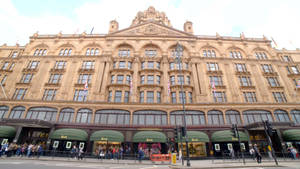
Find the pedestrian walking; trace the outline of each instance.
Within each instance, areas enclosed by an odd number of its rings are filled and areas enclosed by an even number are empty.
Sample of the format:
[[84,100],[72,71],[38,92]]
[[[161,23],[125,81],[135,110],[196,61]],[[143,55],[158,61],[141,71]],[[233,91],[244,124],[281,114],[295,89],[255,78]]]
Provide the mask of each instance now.
[[78,161],[79,159],[83,160],[84,153],[83,148],[83,147],[79,149],[78,156]]
[[144,158],[144,152],[142,148],[141,146],[138,152],[138,157],[139,163],[141,163],[143,158]]
[[297,158],[297,150],[293,147],[292,146],[291,151],[293,159],[294,160],[298,159]]
[[261,159],[262,159],[259,149],[258,150],[256,143],[254,146],[255,156],[257,160],[257,163],[261,163]]

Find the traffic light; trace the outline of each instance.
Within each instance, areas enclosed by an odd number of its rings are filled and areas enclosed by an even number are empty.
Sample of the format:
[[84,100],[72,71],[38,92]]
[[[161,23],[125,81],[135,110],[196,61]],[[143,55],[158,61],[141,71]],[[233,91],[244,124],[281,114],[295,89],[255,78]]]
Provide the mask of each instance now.
[[234,124],[232,124],[231,132],[234,134],[232,136],[235,138],[239,137],[237,135],[237,126]]
[[181,127],[181,133],[182,137],[185,137],[186,135],[186,131],[185,127]]
[[267,120],[266,119],[265,123],[268,135],[271,136],[273,136],[273,129],[269,121]]
[[178,140],[178,131],[179,133],[178,128],[177,126],[174,130],[174,139],[177,140]]

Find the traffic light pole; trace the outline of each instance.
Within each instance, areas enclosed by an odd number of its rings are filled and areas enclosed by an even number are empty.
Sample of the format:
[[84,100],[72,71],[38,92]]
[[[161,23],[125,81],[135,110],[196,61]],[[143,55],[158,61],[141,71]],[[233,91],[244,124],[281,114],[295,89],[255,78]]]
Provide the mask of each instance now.
[[243,163],[245,166],[245,159],[243,151],[241,145],[240,137],[238,129],[236,124],[235,123],[235,128],[237,133],[239,145],[240,150],[242,155]]
[[278,162],[273,148],[272,141],[270,137],[270,135],[268,131],[268,130],[272,131],[272,128],[268,125],[270,125],[268,121],[266,120],[267,121],[263,121],[265,133],[266,134],[268,143],[271,148],[271,152],[275,162],[278,167]]
[[180,58],[183,53],[183,47],[178,43],[177,43],[175,51],[176,51],[176,59],[179,66],[179,71],[183,78],[183,79],[180,80],[181,92],[181,97],[183,110],[184,118],[183,117],[184,132],[186,133],[185,138],[186,147],[187,163],[188,168],[190,165],[189,148],[188,141],[188,136],[186,130],[187,130],[186,119],[185,102],[186,98],[184,97],[183,84],[184,77],[182,71],[182,65],[181,58]]

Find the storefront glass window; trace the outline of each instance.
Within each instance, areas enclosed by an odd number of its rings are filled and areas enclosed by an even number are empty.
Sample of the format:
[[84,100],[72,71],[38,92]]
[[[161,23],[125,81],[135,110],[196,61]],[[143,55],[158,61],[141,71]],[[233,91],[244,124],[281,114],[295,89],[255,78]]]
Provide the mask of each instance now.
[[290,120],[288,116],[288,113],[286,111],[282,110],[275,110],[274,115],[277,122],[290,122]]
[[240,113],[238,111],[232,110],[228,110],[228,112],[227,110],[225,114],[226,116],[226,120],[227,124],[241,124],[241,122]]
[[18,107],[14,107],[11,112],[9,116],[9,118],[14,119],[18,119],[23,118],[23,114],[25,111],[25,107],[19,106]]
[[0,106],[0,120],[2,118],[6,118],[9,108],[6,106]]
[[292,110],[291,113],[292,118],[295,123],[300,123],[300,110]]
[[224,120],[223,115],[221,111],[213,110],[211,111],[209,111],[208,114],[208,124],[213,125],[222,125],[224,124]]
[[243,112],[244,119],[244,123],[247,124],[257,122],[261,122],[265,120],[270,120],[268,121],[273,122],[273,119],[271,113],[269,111],[261,110],[248,110]]
[[92,111],[89,109],[81,109],[77,112],[76,123],[91,123]]
[[49,121],[56,121],[57,109],[53,108],[45,107],[36,107],[34,108],[30,108],[27,113],[26,118],[27,119],[35,119]]
[[[205,123],[205,117],[204,112],[198,111],[192,111],[188,110],[187,112],[186,110],[186,124],[189,125],[204,125]],[[183,111],[172,111],[170,115],[170,121],[171,125],[183,125],[183,121],[184,115]]]
[[144,110],[142,111],[137,111],[133,113],[133,124],[136,125],[167,125],[167,113],[162,111],[152,110]]
[[130,121],[130,113],[128,111],[122,110],[97,110],[95,114],[95,123],[102,124],[108,124],[113,125],[111,124],[124,125],[128,125]]
[[69,123],[73,122],[74,114],[74,110],[70,108],[65,108],[61,110],[59,117],[59,122]]

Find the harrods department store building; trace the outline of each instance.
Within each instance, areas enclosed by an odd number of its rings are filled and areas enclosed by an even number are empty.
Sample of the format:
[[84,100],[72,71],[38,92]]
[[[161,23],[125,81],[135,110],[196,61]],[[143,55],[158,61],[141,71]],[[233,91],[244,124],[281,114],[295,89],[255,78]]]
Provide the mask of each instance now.
[[[183,125],[182,94],[185,99],[186,119],[192,156],[209,156],[212,152],[216,155],[230,148],[230,143],[236,150],[236,139],[232,137],[229,131],[232,124],[237,123],[246,150],[256,142],[263,152],[267,140],[261,122],[268,119],[276,130],[272,138],[277,151],[285,148],[288,143],[300,149],[300,89],[297,91],[297,83],[300,78],[300,50],[279,50],[271,47],[271,41],[266,38],[247,38],[242,33],[240,37],[194,35],[192,22],[184,22],[183,31],[173,28],[165,13],[156,11],[152,6],[143,12],[139,12],[128,28],[119,30],[117,21],[111,21],[107,34],[71,34],[41,35],[37,33],[30,37],[29,43],[24,46],[9,46],[5,44],[0,47],[0,81],[2,85],[0,95],[0,142],[33,143],[45,144],[50,149],[69,150],[68,146],[75,144],[83,146],[87,152],[94,152],[98,145],[131,147],[131,151],[135,151],[138,147],[151,147],[155,143],[162,153],[166,153],[174,135],[174,127]],[[183,46],[181,70],[175,58],[177,42]],[[181,92],[181,83],[183,83],[183,92]]]

